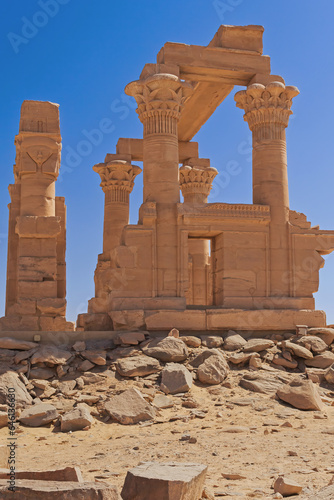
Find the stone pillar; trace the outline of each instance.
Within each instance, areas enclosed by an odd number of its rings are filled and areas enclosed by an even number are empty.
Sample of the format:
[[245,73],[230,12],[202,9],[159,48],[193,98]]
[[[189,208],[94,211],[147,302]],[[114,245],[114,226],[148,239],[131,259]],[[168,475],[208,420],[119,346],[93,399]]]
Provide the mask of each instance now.
[[257,83],[252,84],[245,90],[239,92],[234,96],[238,107],[245,110],[244,118],[248,123],[253,135],[253,204],[269,205],[271,209],[270,242],[270,296],[291,296],[291,287],[287,277],[289,270],[289,240],[288,236],[289,202],[287,168],[286,137],[285,131],[291,114],[292,98],[299,94],[298,88],[291,86],[286,86],[280,82],[271,82],[265,86]]
[[[198,305],[210,305],[212,300],[210,275],[210,243],[208,239],[194,238],[189,238],[188,243],[189,252],[191,263],[190,270],[191,274],[190,285],[192,289],[188,295],[187,304]],[[184,199],[184,203],[199,204],[207,203],[207,199],[212,187],[213,180],[219,172],[214,168],[210,167],[210,161],[202,159],[189,159],[180,169],[180,185],[182,193]]]
[[9,252],[8,262],[6,315],[2,322],[1,329],[54,330],[71,330],[75,325],[66,322],[65,315],[66,306],[65,293],[66,288],[65,267],[65,206],[63,198],[55,199],[55,183],[59,172],[61,148],[61,139],[59,125],[59,110],[57,104],[35,101],[24,101],[21,110],[19,133],[15,138],[16,152],[16,162],[14,166],[15,184],[10,188],[11,198],[8,248]]
[[121,236],[123,229],[129,222],[129,196],[134,186],[134,178],[141,172],[141,168],[126,161],[118,160],[97,164],[92,169],[99,174],[101,178],[101,182],[100,186],[105,194],[104,219],[103,244],[103,253],[110,257],[110,252],[121,244]]
[[177,204],[180,200],[179,185],[178,123],[185,99],[191,94],[192,87],[174,75],[161,73],[130,83],[124,91],[136,99],[138,106],[137,112],[144,127],[143,144],[143,171],[144,183],[143,202],[156,202],[157,217],[156,228],[157,272],[157,296],[166,297],[175,297],[180,295],[180,281],[178,266]]

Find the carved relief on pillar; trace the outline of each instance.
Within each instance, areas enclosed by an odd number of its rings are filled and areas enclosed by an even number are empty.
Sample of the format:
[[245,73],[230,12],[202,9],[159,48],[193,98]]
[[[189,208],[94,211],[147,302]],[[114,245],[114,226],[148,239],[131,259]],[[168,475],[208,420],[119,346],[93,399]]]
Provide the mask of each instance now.
[[255,135],[256,140],[275,139],[282,139],[284,130],[288,125],[289,118],[291,114],[292,98],[299,94],[299,90],[294,86],[286,86],[280,82],[271,82],[265,86],[257,83],[248,86],[247,90],[243,90],[236,93],[235,98],[238,107],[245,110],[244,120],[248,123],[250,129]]
[[50,175],[56,180],[59,174],[61,154],[61,138],[55,134],[46,138],[45,134],[39,134],[37,133],[32,136],[27,134],[26,132],[22,132],[15,137],[16,153],[16,163],[14,166],[14,175],[17,180],[21,179],[22,175],[29,174],[34,174],[39,172],[45,174]]
[[97,164],[92,169],[99,174],[101,178],[101,182],[100,186],[105,194],[106,203],[116,202],[127,203],[129,202],[129,194],[131,193],[134,186],[134,180],[137,175],[141,173],[142,169],[139,167],[123,160],[115,160],[110,162]]
[[212,187],[212,183],[218,172],[215,168],[211,167],[193,166],[185,165],[180,168],[180,187],[185,201],[197,201],[206,202],[207,197],[208,197]]
[[129,83],[125,89],[126,94],[132,96],[136,99],[138,106],[137,111],[140,120],[144,126],[144,136],[152,134],[166,134],[177,135],[177,125],[183,105],[192,92],[192,87],[189,83],[183,82],[175,75],[167,74],[156,74],[144,80],[140,80]]

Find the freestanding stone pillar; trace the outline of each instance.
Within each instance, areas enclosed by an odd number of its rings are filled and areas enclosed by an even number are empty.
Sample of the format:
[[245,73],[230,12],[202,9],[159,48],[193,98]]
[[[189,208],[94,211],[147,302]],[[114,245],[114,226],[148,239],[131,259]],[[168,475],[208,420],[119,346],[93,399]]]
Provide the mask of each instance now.
[[143,194],[144,202],[155,202],[157,214],[156,231],[157,259],[157,296],[164,297],[177,297],[180,292],[178,276],[177,229],[177,220],[176,205],[180,200],[179,174],[178,124],[182,108],[186,99],[192,91],[191,85],[181,81],[176,75],[160,73],[128,84],[124,92],[136,98],[138,106],[137,113],[144,126],[143,145],[143,164],[144,190]]
[[289,212],[289,201],[287,167],[286,138],[285,130],[288,125],[289,117],[291,113],[292,98],[299,94],[299,90],[292,86],[286,86],[280,82],[271,82],[265,86],[261,84],[252,84],[245,90],[239,92],[234,96],[238,107],[245,110],[244,118],[248,123],[253,135],[253,204],[269,205],[271,210],[270,239],[270,296],[291,296],[291,281],[289,277],[289,234],[288,230]]
[[[201,238],[189,238],[188,245],[190,261],[190,277],[189,281],[190,285],[187,295],[187,304],[196,305],[211,305],[212,301],[212,290],[210,276],[210,240]],[[180,185],[182,193],[184,199],[184,203],[193,205],[206,203],[211,189],[213,180],[219,172],[214,168],[210,167],[210,161],[202,159],[189,159],[180,169]]]
[[14,168],[15,184],[10,186],[11,203],[9,209],[9,227],[6,308],[6,316],[0,320],[0,329],[5,330],[23,329],[36,331],[41,330],[73,330],[75,324],[66,322],[65,316],[66,306],[66,276],[65,266],[66,212],[64,198],[55,196],[55,183],[58,176],[60,164],[61,142],[58,105],[49,102],[25,101],[22,106],[19,132],[15,140],[17,156]]

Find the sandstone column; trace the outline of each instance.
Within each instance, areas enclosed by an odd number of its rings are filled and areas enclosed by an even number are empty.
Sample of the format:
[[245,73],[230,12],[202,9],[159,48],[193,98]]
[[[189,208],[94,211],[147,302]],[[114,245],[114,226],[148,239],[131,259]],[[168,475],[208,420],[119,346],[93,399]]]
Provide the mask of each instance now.
[[239,92],[234,96],[238,107],[245,110],[244,118],[248,123],[253,135],[253,204],[270,205],[271,211],[270,238],[270,296],[289,296],[291,292],[289,280],[287,278],[289,270],[289,243],[288,236],[289,202],[287,170],[286,136],[285,132],[291,113],[292,98],[299,94],[298,88],[291,86],[286,86],[280,82],[271,82],[265,86],[261,84],[252,84],[245,90]]
[[156,202],[157,219],[156,228],[157,264],[157,295],[163,297],[177,297],[180,292],[178,266],[177,205],[180,201],[179,178],[178,123],[183,105],[193,88],[174,75],[161,73],[129,84],[124,91],[128,94],[135,97],[138,105],[137,113],[144,126],[143,145],[144,170],[143,168],[144,185],[143,202]]
[[[209,273],[210,259],[210,243],[208,239],[196,238],[190,238],[188,241],[189,254],[191,259],[191,279],[189,280],[192,288],[188,294],[187,304],[200,305],[210,305],[212,299]],[[180,169],[180,185],[185,204],[200,204],[207,203],[207,199],[211,189],[213,180],[218,173],[218,171],[210,166],[210,161],[201,159],[189,159]]]
[[103,244],[103,253],[108,254],[110,258],[110,252],[121,243],[121,236],[123,229],[129,222],[129,196],[134,186],[134,178],[141,172],[141,168],[126,161],[118,160],[97,164],[92,169],[99,174],[101,178],[101,185],[102,189],[105,194],[104,219]]
[[61,148],[61,139],[59,125],[59,110],[57,104],[35,101],[24,101],[21,110],[19,133],[15,138],[16,152],[16,162],[14,166],[15,184],[9,188],[11,196],[8,245],[9,253],[7,273],[7,294],[6,315],[2,322],[2,329],[53,330],[73,329],[73,323],[66,323],[65,314],[66,307],[65,248],[65,208],[64,199],[55,197],[55,183],[59,173]]

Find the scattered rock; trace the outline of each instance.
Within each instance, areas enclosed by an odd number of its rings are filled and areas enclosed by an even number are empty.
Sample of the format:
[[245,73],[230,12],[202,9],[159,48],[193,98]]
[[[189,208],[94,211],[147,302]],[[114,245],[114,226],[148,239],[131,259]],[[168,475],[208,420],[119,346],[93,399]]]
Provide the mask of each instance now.
[[334,328],[309,328],[308,331],[308,335],[314,335],[318,337],[324,341],[327,345],[331,345],[334,340]]
[[280,476],[275,480],[274,485],[274,490],[275,494],[276,492],[280,493],[283,497],[288,496],[295,495],[301,493],[303,487],[290,478]]
[[166,394],[173,394],[187,392],[189,391],[193,383],[193,379],[191,374],[184,365],[173,363],[168,363],[162,371],[161,388]]
[[86,350],[86,343],[83,341],[77,341],[73,346],[73,350],[75,350],[77,352],[81,352]]
[[[79,467],[73,467],[69,466],[62,469],[52,469],[40,471],[36,470],[31,471],[19,470],[15,470],[15,479],[21,479],[45,481],[65,481],[83,483],[82,475]],[[4,472],[0,471],[0,479],[8,479],[8,471]]]
[[151,357],[144,355],[140,355],[142,356],[137,356],[125,358],[120,360],[116,363],[116,369],[118,373],[122,376],[128,377],[145,376],[151,374],[156,373],[161,370],[161,366],[158,360]]
[[106,354],[107,354],[105,350],[86,350],[81,353],[83,357],[84,357],[91,362],[97,365],[102,365],[100,366],[106,365]]
[[116,487],[103,482],[99,483],[87,482],[83,483],[73,482],[49,481],[31,480],[17,480],[15,484],[15,493],[9,490],[7,480],[0,480],[0,496],[2,500],[24,499],[29,500],[58,500],[62,499],[71,500],[90,500],[94,499],[109,500],[121,500]]
[[219,336],[201,336],[202,341],[202,345],[209,348],[216,348],[222,346],[224,342],[223,338]]
[[306,335],[302,337],[295,340],[296,343],[311,350],[314,353],[319,354],[325,351],[328,347],[326,343],[320,338],[316,336]]
[[181,339],[188,347],[192,347],[195,348],[200,347],[202,343],[200,338],[193,336],[182,336]]
[[216,385],[221,383],[228,375],[229,371],[228,363],[222,355],[215,355],[206,359],[199,367],[197,372],[197,376],[200,381],[204,384]]
[[324,375],[324,377],[328,383],[334,384],[334,362],[327,370]]
[[179,338],[179,330],[175,328],[173,328],[168,334],[169,337],[172,337]]
[[115,338],[114,339],[115,344],[118,345],[137,345],[145,340],[145,333],[140,331],[136,332],[119,332]]
[[26,351],[30,350],[39,346],[39,344],[37,343],[28,341],[20,340],[8,337],[3,337],[1,338],[0,339],[0,348],[3,349],[23,350]]
[[191,367],[197,368],[202,364],[203,364],[205,360],[214,355],[223,356],[221,351],[217,349],[209,349],[211,350],[206,349],[199,354],[189,363]]
[[280,366],[282,366],[289,369],[293,369],[297,368],[298,364],[298,363],[296,360],[292,359],[291,361],[280,355],[276,354],[273,359],[272,362],[274,364]]
[[223,348],[228,351],[234,351],[242,348],[247,342],[242,336],[230,330],[224,340],[224,343]]
[[314,357],[313,356],[312,352],[304,347],[289,341],[283,341],[282,344],[282,348],[287,350],[296,356],[306,359],[311,359]]
[[244,388],[252,391],[271,395],[275,394],[278,388],[285,382],[277,377],[270,377],[255,373],[250,373],[244,375],[240,382],[240,386]]
[[7,411],[0,411],[0,429],[7,426],[8,424],[8,415]]
[[156,407],[160,409],[164,409],[173,407],[174,405],[173,400],[170,398],[166,396],[161,394],[157,394],[154,398],[152,402],[152,404]]
[[311,380],[302,380],[298,378],[291,381],[290,384],[286,384],[281,387],[277,390],[277,396],[282,400],[290,404],[296,408],[304,410],[323,410],[323,405],[320,396],[315,386]]
[[49,368],[36,367],[36,368],[31,369],[29,377],[31,379],[45,379],[47,380],[55,376],[55,371]]
[[246,476],[244,476],[238,473],[221,473],[222,477],[229,480],[237,480],[246,479]]
[[332,365],[334,362],[334,353],[330,351],[326,351],[321,354],[318,355],[309,360],[305,360],[305,364],[308,366],[312,367],[325,369]]
[[50,345],[46,345],[40,347],[33,355],[31,358],[31,364],[36,364],[42,362],[46,362],[51,363],[55,365],[65,365],[73,355],[69,351]]
[[58,418],[59,414],[57,410],[53,405],[45,403],[41,403],[33,406],[24,410],[20,415],[18,419],[21,423],[30,427],[38,427],[49,424],[54,420]]
[[104,407],[109,416],[124,425],[135,424],[142,421],[151,420],[155,418],[155,410],[150,404],[146,402],[141,393],[136,388],[130,388],[119,395],[115,396],[108,401],[106,401]]
[[86,359],[78,366],[78,370],[82,372],[85,372],[90,370],[95,366],[94,363],[93,363],[87,359]]
[[0,375],[0,404],[6,404],[7,402],[8,389],[12,390],[13,394],[15,394],[15,403],[17,407],[24,407],[28,405],[32,404],[32,398],[27,389],[25,385],[20,379],[19,375],[13,371],[8,371]]
[[236,365],[241,365],[246,363],[250,360],[253,355],[253,353],[247,353],[241,352],[239,353],[235,353],[228,356],[228,361]]
[[160,360],[164,362],[175,362],[184,361],[188,356],[188,351],[187,347],[183,341],[179,338],[171,337],[166,337],[164,338],[157,338],[150,341],[147,345],[142,348],[143,352],[147,355]]
[[270,348],[275,346],[275,342],[271,340],[265,339],[249,339],[243,347],[243,351],[246,352],[259,352]]
[[64,432],[74,431],[81,430],[87,427],[91,427],[94,421],[94,420],[89,411],[86,407],[77,406],[76,408],[68,412],[61,416],[61,431]]
[[203,465],[186,463],[177,463],[173,462],[164,464],[152,462],[146,462],[128,471],[121,494],[123,500],[163,500],[196,500],[201,498],[201,494],[203,490],[207,467]]

